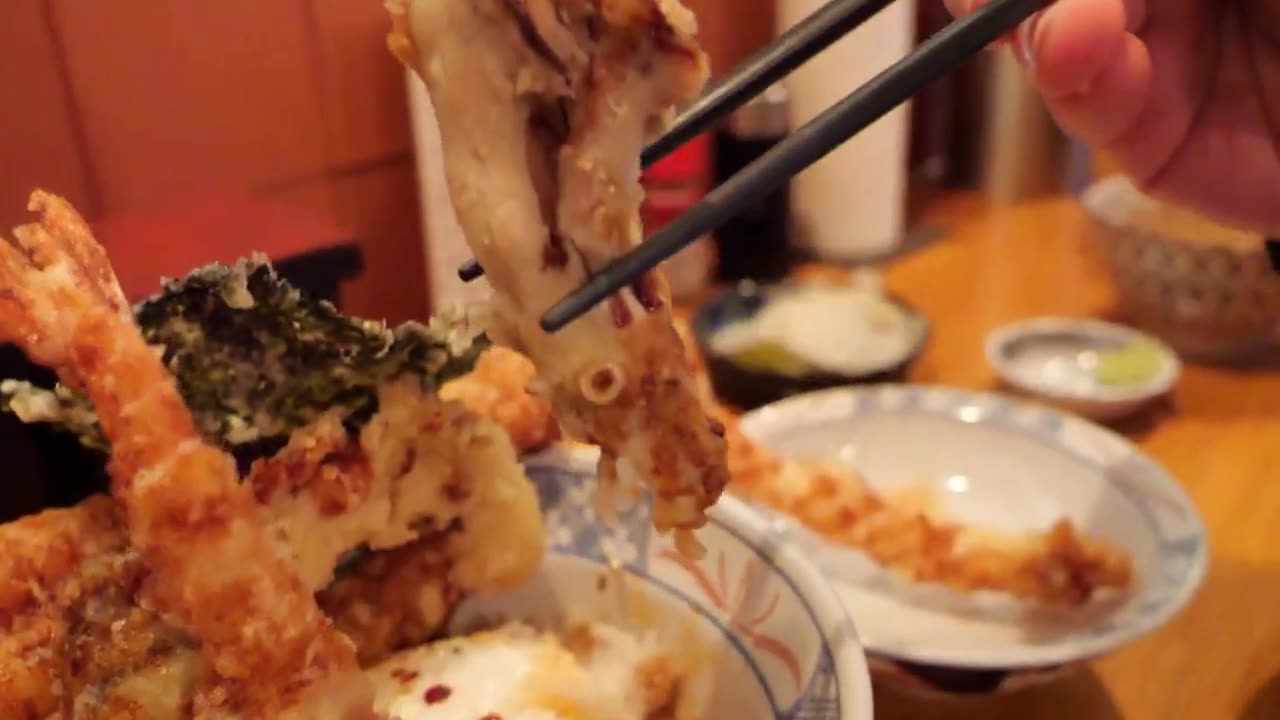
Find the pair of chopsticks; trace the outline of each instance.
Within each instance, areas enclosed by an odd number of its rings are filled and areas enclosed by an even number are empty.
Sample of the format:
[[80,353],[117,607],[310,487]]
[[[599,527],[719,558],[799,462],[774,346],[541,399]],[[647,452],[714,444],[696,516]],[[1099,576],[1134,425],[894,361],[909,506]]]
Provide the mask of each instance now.
[[[929,85],[1006,34],[1054,0],[992,0],[986,6],[936,33],[912,52],[778,144],[632,250],[600,269],[586,283],[550,308],[539,321],[546,332],[557,331],[700,238],[722,226],[758,198],[770,193]],[[707,129],[889,5],[892,0],[833,0],[732,71],[679,116],[669,131],[643,151],[641,164],[648,166]],[[473,260],[461,267],[458,274],[467,282],[483,275],[483,269]]]

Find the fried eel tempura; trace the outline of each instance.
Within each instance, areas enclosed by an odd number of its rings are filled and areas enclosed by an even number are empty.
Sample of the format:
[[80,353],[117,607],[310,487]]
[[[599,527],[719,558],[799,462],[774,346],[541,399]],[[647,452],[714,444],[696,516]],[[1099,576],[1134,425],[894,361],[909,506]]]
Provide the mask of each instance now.
[[1029,533],[1013,536],[968,527],[923,513],[919,507],[877,494],[853,469],[818,463],[805,463],[782,457],[741,433],[736,415],[716,401],[705,365],[687,321],[679,320],[676,327],[685,338],[690,361],[704,380],[698,384],[706,407],[726,426],[733,492],[793,517],[828,540],[862,550],[880,565],[913,582],[937,583],[958,591],[991,590],[1050,605],[1081,605],[1103,589],[1126,589],[1132,580],[1129,558],[1117,549],[1082,536],[1069,520],[1062,519],[1046,533]]
[[733,492],[791,516],[828,540],[862,550],[880,565],[913,582],[937,583],[959,591],[991,590],[1050,605],[1079,605],[1090,601],[1099,589],[1126,589],[1132,579],[1129,559],[1118,550],[1082,536],[1069,520],[1060,520],[1047,533],[997,534],[934,517],[911,504],[877,494],[852,469],[785,459],[748,440],[739,430],[736,417],[726,412],[722,418],[728,431]]
[[567,434],[601,447],[602,489],[616,487],[620,459],[655,491],[654,524],[661,530],[698,528],[728,480],[722,436],[698,404],[680,342],[671,325],[669,289],[656,271],[552,336],[539,329],[538,317],[552,304],[641,240],[639,155],[647,139],[661,129],[673,106],[693,97],[706,79],[706,60],[694,38],[693,15],[676,0],[401,0],[390,4],[394,23],[390,47],[424,79],[440,123],[449,191],[466,237],[495,291],[491,338],[529,354]]

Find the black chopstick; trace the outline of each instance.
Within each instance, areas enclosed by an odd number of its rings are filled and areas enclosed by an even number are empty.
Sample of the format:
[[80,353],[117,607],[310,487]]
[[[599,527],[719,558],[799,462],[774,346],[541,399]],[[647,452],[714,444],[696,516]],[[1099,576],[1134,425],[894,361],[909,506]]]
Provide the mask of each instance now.
[[[699,99],[684,109],[666,132],[642,151],[641,164],[645,169],[669,155],[685,143],[711,128],[723,118],[789,74],[891,4],[894,0],[832,0],[789,29],[768,45],[755,53],[713,84]],[[458,275],[466,283],[483,275],[483,269],[473,258],[459,268]]]
[[557,331],[707,233],[714,231],[759,197],[775,189],[933,82],[1010,31],[1037,11],[1052,4],[1053,0],[994,0],[976,12],[936,33],[914,51],[785,139],[760,158],[708,194],[701,201],[625,255],[620,256],[547,311],[540,321],[546,332]]
[[670,128],[642,153],[642,165],[647,167],[712,127],[723,118],[755,97],[879,13],[894,0],[831,0],[734,68],[683,111]]

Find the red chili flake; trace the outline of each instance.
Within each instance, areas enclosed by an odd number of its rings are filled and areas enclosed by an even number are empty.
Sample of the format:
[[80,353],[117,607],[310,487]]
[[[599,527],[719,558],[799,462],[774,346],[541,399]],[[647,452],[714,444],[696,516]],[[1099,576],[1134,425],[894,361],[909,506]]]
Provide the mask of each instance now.
[[641,305],[649,312],[653,312],[662,307],[663,303],[661,298],[658,293],[658,289],[652,274],[641,275],[641,278],[632,283],[631,288],[633,293]]
[[419,672],[414,670],[398,668],[391,671],[391,675],[394,679],[403,684],[407,684],[413,681],[419,676]]
[[608,306],[614,326],[620,329],[627,327],[632,322],[632,316],[624,298],[621,295],[615,294],[608,299]]
[[542,270],[553,269],[562,269],[568,265],[569,257],[565,247],[566,244],[562,236],[555,232],[551,232],[547,244],[543,247],[542,264]]
[[427,704],[432,705],[442,702],[449,698],[452,692],[448,686],[437,684],[427,689],[424,695],[424,700]]

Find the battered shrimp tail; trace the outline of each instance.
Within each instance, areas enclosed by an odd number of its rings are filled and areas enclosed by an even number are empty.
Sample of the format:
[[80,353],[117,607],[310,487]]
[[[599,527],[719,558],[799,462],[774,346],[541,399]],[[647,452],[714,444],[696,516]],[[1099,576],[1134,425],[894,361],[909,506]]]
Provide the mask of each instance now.
[[232,458],[203,442],[169,372],[143,338],[104,253],[79,215],[62,198],[36,191],[28,207],[41,216],[38,222],[15,230],[16,244],[0,239],[0,338],[18,344],[32,359],[55,370],[64,383],[83,389],[94,402],[103,430],[112,445],[109,467],[113,494],[124,510],[129,539],[153,571],[143,602],[197,639],[217,676],[197,699],[197,710],[218,716],[283,717],[303,701],[314,710],[317,688],[332,700],[322,712],[307,717],[342,717],[359,706],[371,708],[371,691],[357,688],[355,651],[350,642],[330,626],[308,589],[269,536],[248,487],[240,483]]

